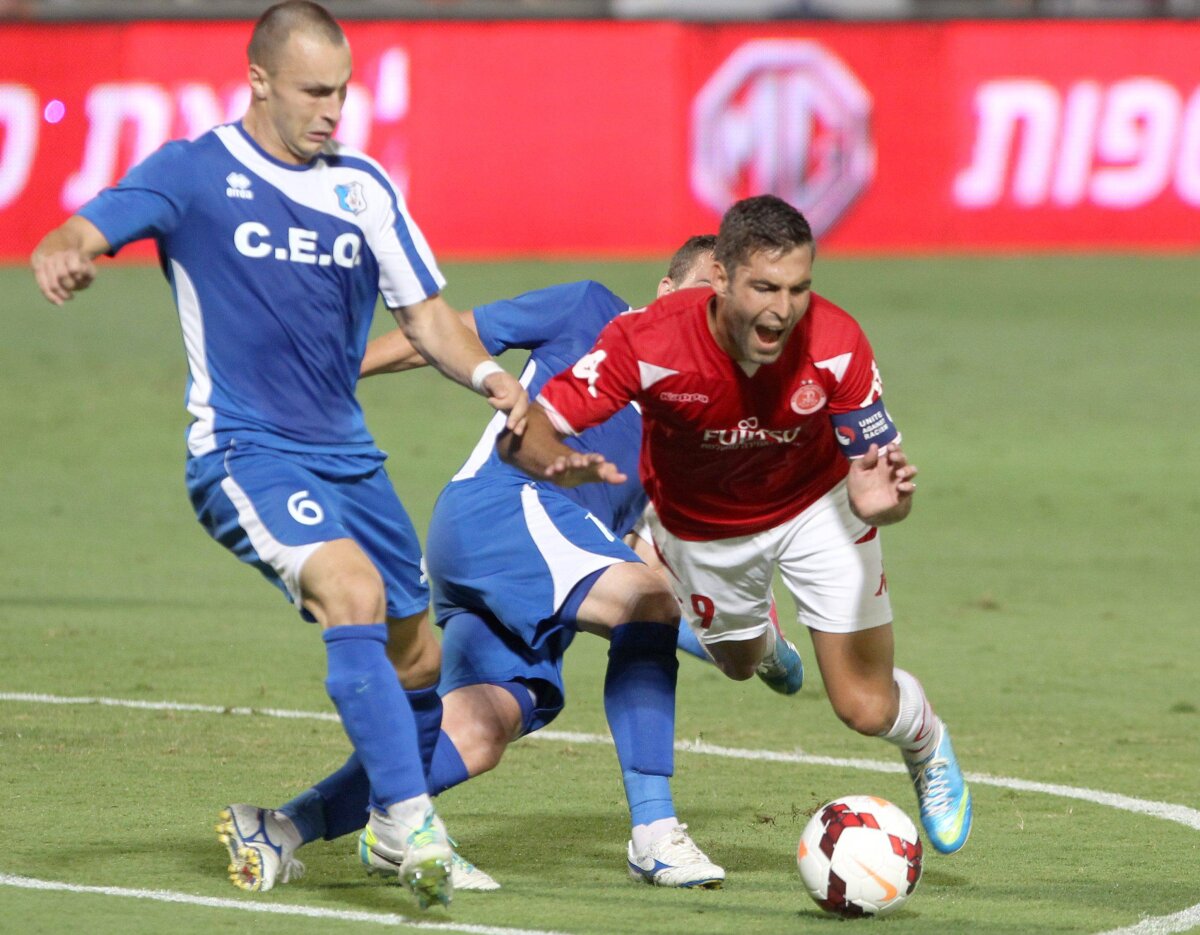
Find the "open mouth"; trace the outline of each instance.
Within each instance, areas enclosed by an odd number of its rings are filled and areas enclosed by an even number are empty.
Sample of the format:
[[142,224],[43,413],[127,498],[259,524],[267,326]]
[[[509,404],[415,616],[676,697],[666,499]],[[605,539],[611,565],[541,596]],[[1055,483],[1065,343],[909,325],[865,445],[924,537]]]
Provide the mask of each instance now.
[[768,346],[773,346],[781,340],[783,333],[783,329],[779,328],[772,328],[762,325],[756,325],[754,330],[759,342]]

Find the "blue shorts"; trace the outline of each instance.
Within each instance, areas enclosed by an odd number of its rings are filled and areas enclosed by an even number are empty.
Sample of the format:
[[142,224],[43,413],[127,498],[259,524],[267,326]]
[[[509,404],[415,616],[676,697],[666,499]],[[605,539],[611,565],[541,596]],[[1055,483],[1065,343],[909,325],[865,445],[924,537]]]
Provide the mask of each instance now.
[[385,472],[382,455],[336,455],[290,452],[240,442],[231,448],[188,459],[186,467],[187,487],[198,519],[214,539],[255,568],[299,605],[300,597],[299,575],[305,560],[325,542],[346,537],[356,542],[373,562],[385,583],[388,617],[404,618],[426,609],[429,598],[421,567],[421,551],[418,537]]
[[538,649],[562,627],[574,630],[574,613],[567,619],[559,612],[580,583],[613,564],[640,561],[633,552],[602,523],[552,485],[533,482],[509,475],[490,475],[452,482],[443,490],[433,510],[426,543],[426,565],[434,592],[435,619],[440,623],[461,609],[493,617],[527,647]]
[[534,650],[527,646],[493,617],[485,617],[473,612],[460,611],[439,622],[444,628],[442,640],[442,660],[439,692],[443,696],[456,689],[477,684],[518,682],[528,686],[534,694],[534,706],[524,727],[526,733],[540,729],[553,721],[566,703],[562,677],[562,657],[576,634],[573,629],[563,627]]

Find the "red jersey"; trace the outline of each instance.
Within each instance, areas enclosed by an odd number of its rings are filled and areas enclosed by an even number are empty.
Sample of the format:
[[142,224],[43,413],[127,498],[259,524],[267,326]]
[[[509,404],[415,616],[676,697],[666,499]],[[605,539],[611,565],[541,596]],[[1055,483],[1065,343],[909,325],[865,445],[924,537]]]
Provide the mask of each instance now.
[[751,377],[717,344],[707,325],[707,309],[714,292],[706,288],[673,292],[645,308],[620,315],[605,326],[591,352],[547,383],[538,398],[559,430],[572,435],[601,422],[633,400],[640,405],[644,422],[639,474],[665,528],[683,540],[710,540],[748,535],[769,529],[797,515],[839,483],[848,471],[848,462],[839,449],[829,416],[863,409],[879,399],[883,388],[869,343],[856,320],[816,293],[776,362],[760,366]]

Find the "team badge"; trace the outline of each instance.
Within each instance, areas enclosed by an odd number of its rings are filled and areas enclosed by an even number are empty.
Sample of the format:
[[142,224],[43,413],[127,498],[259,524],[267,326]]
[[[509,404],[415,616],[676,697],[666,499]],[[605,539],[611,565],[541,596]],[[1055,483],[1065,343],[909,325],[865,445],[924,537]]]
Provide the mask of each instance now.
[[366,210],[367,204],[362,184],[356,181],[346,184],[341,184],[334,186],[340,208],[356,215],[360,214]]
[[790,404],[793,411],[800,415],[809,415],[819,410],[827,401],[826,393],[820,385],[812,381],[805,381],[791,397]]

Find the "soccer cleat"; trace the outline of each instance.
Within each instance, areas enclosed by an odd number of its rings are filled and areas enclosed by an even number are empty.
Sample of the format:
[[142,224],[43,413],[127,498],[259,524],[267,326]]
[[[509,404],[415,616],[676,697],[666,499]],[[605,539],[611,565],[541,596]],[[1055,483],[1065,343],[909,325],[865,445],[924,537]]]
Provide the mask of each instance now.
[[640,855],[635,853],[633,842],[628,843],[628,869],[630,877],[656,886],[713,889],[720,888],[725,878],[725,870],[713,863],[697,846],[686,832],[686,825],[680,824],[667,834],[654,842]]
[[938,720],[939,740],[932,754],[921,762],[906,762],[918,798],[921,821],[927,836],[934,848],[944,854],[955,853],[966,843],[972,824],[972,799],[953,750],[948,731]]
[[775,650],[770,655],[764,658],[755,672],[761,680],[775,692],[786,695],[796,694],[803,685],[804,673],[802,660],[796,646],[785,638],[778,622],[776,606],[772,600],[769,613],[770,621],[776,632]]
[[293,856],[294,852],[272,811],[245,804],[232,804],[221,810],[215,829],[221,842],[227,847],[230,860],[228,871],[231,882],[239,888],[251,892],[267,892],[277,883],[286,883],[303,875],[305,866]]
[[[450,876],[454,891],[497,891],[501,885],[491,876],[460,855],[456,848],[452,855]],[[359,835],[358,857],[370,874],[379,875],[398,876],[402,855],[391,856],[379,845],[378,838],[372,833],[372,841],[367,841],[367,830]],[[452,847],[458,848],[453,839],[449,839]]]
[[402,883],[414,893],[421,908],[427,908],[436,901],[448,907],[453,893],[452,868],[454,853],[440,818],[430,809],[426,814],[422,825],[404,835],[404,827],[378,812],[372,810],[367,826],[359,836],[359,857],[364,864],[378,872],[385,872],[392,868]]

